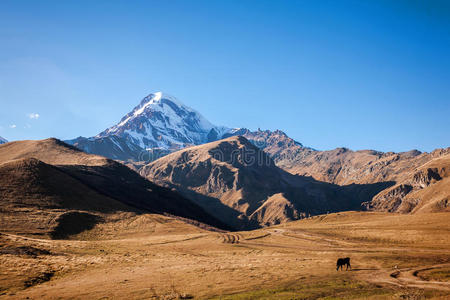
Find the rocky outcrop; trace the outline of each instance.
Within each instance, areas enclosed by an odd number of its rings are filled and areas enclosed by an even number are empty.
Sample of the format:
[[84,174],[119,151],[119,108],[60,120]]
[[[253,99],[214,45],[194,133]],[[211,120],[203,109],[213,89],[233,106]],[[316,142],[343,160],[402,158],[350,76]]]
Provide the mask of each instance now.
[[447,211],[450,195],[450,155],[445,151],[441,151],[439,156],[435,151],[431,160],[422,166],[406,174],[399,183],[375,196],[372,201],[363,204],[366,208],[374,210],[383,211],[407,213],[425,211]]
[[413,190],[413,186],[406,184],[400,184],[386,190],[375,196],[373,200],[369,202],[363,203],[363,204],[367,209],[372,210],[383,211],[394,212],[398,211],[401,205],[404,198],[407,194]]
[[[414,187],[419,188],[425,188],[431,184],[442,179],[437,168],[426,168],[424,169],[419,171],[414,174],[411,180],[411,183]],[[441,173],[445,173],[445,168],[441,168]]]

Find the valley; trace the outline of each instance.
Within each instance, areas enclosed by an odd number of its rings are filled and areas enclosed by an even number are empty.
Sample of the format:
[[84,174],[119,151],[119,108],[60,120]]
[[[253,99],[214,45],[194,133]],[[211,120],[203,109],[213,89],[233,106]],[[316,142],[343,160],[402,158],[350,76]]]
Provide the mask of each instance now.
[[[345,212],[319,216],[253,231],[233,232],[210,232],[169,217],[146,214],[98,224],[94,228],[72,236],[66,240],[51,240],[7,233],[0,235],[1,299],[81,298],[102,299],[126,298],[131,299],[292,299],[343,298],[362,299],[416,299],[429,298],[444,299],[450,295],[450,267],[449,238],[450,226],[447,213],[423,214],[418,216],[384,213],[358,212]],[[336,258],[350,256],[352,269],[348,271],[336,271]]]
[[[117,124],[90,138],[81,137],[64,142],[54,138],[6,142],[0,144],[0,299],[331,299],[447,299],[450,295],[450,235],[449,208],[450,148],[437,149],[430,153],[415,151],[395,153],[370,150],[354,151],[345,148],[323,151],[304,146],[281,131],[234,129],[213,125],[197,112],[170,96],[158,92],[149,95]],[[352,269],[336,271],[336,259],[350,257]]]

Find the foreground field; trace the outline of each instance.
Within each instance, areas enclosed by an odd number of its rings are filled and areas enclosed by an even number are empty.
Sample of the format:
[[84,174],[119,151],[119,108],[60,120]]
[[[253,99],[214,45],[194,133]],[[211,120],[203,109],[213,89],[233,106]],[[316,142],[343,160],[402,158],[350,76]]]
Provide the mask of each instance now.
[[[140,215],[102,224],[69,240],[56,240],[38,239],[6,233],[0,234],[0,298],[9,299],[75,298],[90,299],[179,299],[199,298],[236,299],[309,299],[324,298],[405,299],[438,298],[447,299],[450,295],[450,215],[446,213],[407,215],[349,212],[321,216],[254,231],[230,233],[206,231],[171,218],[154,215]],[[351,257],[352,270],[337,272],[335,264],[337,257]]]

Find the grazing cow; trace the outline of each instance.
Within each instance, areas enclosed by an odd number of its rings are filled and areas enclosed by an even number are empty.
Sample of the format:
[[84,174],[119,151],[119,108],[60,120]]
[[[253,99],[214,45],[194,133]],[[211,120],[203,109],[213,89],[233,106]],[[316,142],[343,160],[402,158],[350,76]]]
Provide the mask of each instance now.
[[342,271],[343,270],[343,266],[346,265],[346,270],[348,270],[349,266],[351,270],[350,259],[349,257],[345,258],[339,258],[337,261],[337,271],[338,271],[340,267]]

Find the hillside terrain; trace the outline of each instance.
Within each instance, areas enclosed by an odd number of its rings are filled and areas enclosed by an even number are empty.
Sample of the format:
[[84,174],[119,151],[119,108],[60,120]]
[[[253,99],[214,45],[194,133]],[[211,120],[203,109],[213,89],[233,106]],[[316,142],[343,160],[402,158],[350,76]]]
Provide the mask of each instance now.
[[377,193],[392,184],[388,182],[369,185],[354,185],[343,187],[332,184],[320,182],[308,177],[293,175],[278,168],[270,157],[242,136],[235,136],[226,139],[198,146],[188,148],[172,153],[146,165],[139,170],[141,174],[155,183],[175,189],[201,206],[207,211],[226,223],[236,228],[248,229],[277,224],[306,217],[306,216],[335,211],[359,209],[362,202],[368,201]]
[[56,139],[49,139],[38,141],[19,141],[0,145],[0,213],[1,217],[0,230],[4,232],[60,237],[77,232],[81,232],[118,214],[125,213],[132,215],[150,212],[177,216],[217,226],[225,226],[208,214],[196,204],[174,192],[149,182],[127,167],[121,164],[103,157],[85,153]]

